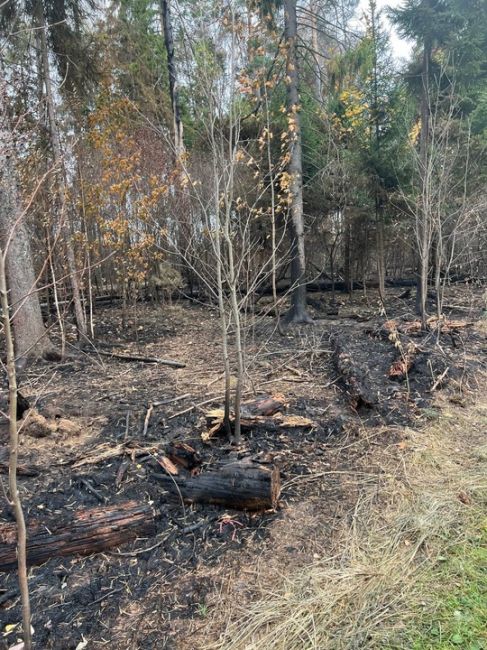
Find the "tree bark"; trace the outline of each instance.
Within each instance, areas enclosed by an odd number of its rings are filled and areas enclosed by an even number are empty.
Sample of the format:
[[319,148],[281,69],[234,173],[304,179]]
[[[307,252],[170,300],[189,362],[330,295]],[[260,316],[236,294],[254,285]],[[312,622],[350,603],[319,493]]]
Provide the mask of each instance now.
[[312,45],[313,73],[314,71],[313,80],[314,93],[316,101],[321,104],[322,100],[322,80],[323,58],[319,51],[320,47],[319,40],[319,30],[317,22],[318,21],[319,9],[316,0],[310,0],[309,10],[310,10]]
[[[53,557],[77,554],[84,555],[102,551],[132,540],[140,536],[147,537],[155,534],[154,514],[150,506],[130,501],[121,504],[76,511],[70,520],[57,525],[50,523],[47,527],[45,522],[35,522],[28,528],[27,561],[29,565],[41,564]],[[1,524],[0,529],[0,571],[9,571],[17,565],[16,552],[16,528],[11,524]]]
[[[39,72],[44,81],[51,148],[55,167],[54,173],[56,182],[57,208],[61,213],[65,213],[65,204],[67,196],[66,187],[66,174],[62,152],[50,75],[50,67],[46,33],[46,26],[41,3],[37,2],[35,24],[39,34],[39,42],[41,49],[40,61],[42,68]],[[64,214],[61,215],[61,231],[63,231],[67,265],[72,292],[76,323],[79,331],[82,335],[87,336],[86,319],[85,311],[82,304],[80,286],[70,229],[65,223]]]
[[165,47],[167,56],[167,63],[169,82],[169,88],[173,117],[174,143],[176,161],[184,153],[183,126],[181,119],[181,114],[178,89],[177,84],[177,77],[174,53],[174,43],[172,21],[170,5],[170,0],[160,0],[161,15],[163,27]]
[[344,253],[343,251],[344,259],[344,277],[345,289],[347,293],[352,294],[354,286],[352,275],[351,242],[351,229],[352,231],[350,208],[346,206],[341,210],[344,215],[343,221],[344,223]]
[[2,63],[0,60],[0,243],[6,257],[5,263],[15,343],[15,352],[17,359],[25,361],[29,356],[42,356],[52,347],[46,333],[42,317],[39,298],[36,288],[36,282],[29,236],[17,189],[18,184],[14,141],[9,116],[8,98]]
[[311,319],[306,310],[305,257],[302,173],[302,143],[300,114],[299,77],[297,55],[297,29],[296,0],[284,0],[285,34],[287,52],[286,73],[287,107],[289,144],[290,148],[288,168],[289,178],[289,189],[291,201],[291,279],[292,287],[291,302],[291,307],[285,318],[286,322],[309,323]]

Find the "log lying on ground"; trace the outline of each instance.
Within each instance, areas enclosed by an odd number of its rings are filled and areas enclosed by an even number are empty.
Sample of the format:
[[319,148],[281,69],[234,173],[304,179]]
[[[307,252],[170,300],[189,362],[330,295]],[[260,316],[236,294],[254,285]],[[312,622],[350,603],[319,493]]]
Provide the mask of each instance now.
[[333,349],[333,358],[336,369],[340,376],[344,384],[351,399],[353,408],[357,409],[363,406],[369,408],[375,406],[378,402],[378,395],[371,387],[367,378],[368,370],[353,359],[352,355],[347,349],[347,338],[340,333],[332,337],[331,341]]
[[266,467],[247,460],[226,464],[217,471],[213,471],[186,478],[176,478],[157,473],[153,475],[164,484],[165,488],[177,495],[181,495],[187,503],[205,503],[221,505],[233,509],[254,510],[263,510],[276,507],[280,493],[280,477],[279,470],[275,467]]
[[92,353],[103,356],[114,358],[114,359],[129,362],[138,362],[154,364],[165,365],[176,368],[185,368],[186,364],[176,361],[167,359],[163,359],[155,357],[148,357],[136,355],[122,354],[98,350],[94,350]]
[[[154,514],[150,506],[131,501],[115,505],[75,511],[69,520],[58,524],[50,522],[35,522],[28,526],[27,543],[27,561],[29,565],[41,564],[53,557],[77,554],[84,555],[102,551],[132,540],[138,537],[149,537],[155,534]],[[0,524],[0,572],[17,568],[16,537],[16,524]]]
[[[306,283],[306,288],[308,292],[325,292],[334,290],[338,292],[342,292],[349,291],[350,285],[343,281],[338,280],[333,283],[331,280],[320,280]],[[278,282],[277,287],[277,294],[279,295],[288,291],[291,289],[291,283],[288,279]],[[261,296],[272,295],[273,290],[271,284],[263,287],[259,287],[255,292],[257,296]],[[355,280],[352,283],[352,289],[357,290],[363,290],[363,283]],[[368,283],[369,288],[372,285]]]

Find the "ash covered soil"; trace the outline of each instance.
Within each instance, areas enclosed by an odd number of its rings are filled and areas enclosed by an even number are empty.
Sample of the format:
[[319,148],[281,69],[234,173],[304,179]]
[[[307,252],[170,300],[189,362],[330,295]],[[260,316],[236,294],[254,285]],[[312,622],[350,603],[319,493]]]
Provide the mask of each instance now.
[[[21,376],[21,390],[52,425],[47,435],[37,438],[22,432],[19,462],[29,475],[19,476],[27,522],[35,520],[46,526],[69,519],[76,510],[133,501],[150,505],[155,515],[156,534],[93,555],[55,558],[29,569],[35,648],[199,648],[198,629],[210,610],[217,608],[222,587],[231,575],[242,603],[253,598],[255,563],[262,562],[270,572],[303,565],[331,550],[340,524],[350,517],[365,479],[379,488],[384,456],[399,456],[407,451],[408,430],[436,417],[443,401],[467,408],[486,368],[486,328],[482,318],[482,290],[461,286],[451,288],[447,297],[449,326],[439,334],[434,322],[426,334],[407,327],[414,321],[412,301],[398,299],[399,291],[389,291],[387,315],[380,315],[374,296],[343,298],[338,317],[326,316],[326,294],[313,301],[314,325],[294,326],[280,336],[270,316],[249,324],[246,334],[247,375],[245,400],[260,395],[280,396],[287,403],[285,414],[307,417],[313,426],[288,427],[268,422],[245,431],[242,444],[236,449],[219,434],[204,443],[201,434],[207,430],[206,411],[222,405],[223,387],[219,324],[215,310],[184,303],[168,306],[139,305],[124,329],[119,307],[105,307],[96,313],[96,346],[102,351],[174,359],[187,365],[182,369],[140,362],[127,362],[92,352],[81,353],[61,363],[40,362]],[[164,471],[154,458],[172,442],[187,442],[201,455],[203,472],[219,463],[248,457],[280,468],[282,488],[278,509],[259,513],[226,510],[219,506],[185,503],[154,476]],[[20,604],[15,571],[0,574],[0,648],[10,648],[19,638]],[[391,367],[414,349],[411,368],[401,377],[391,377]],[[0,429],[0,466],[4,485],[8,442],[5,427]],[[14,521],[4,497],[0,508],[0,524]],[[399,333],[394,338],[383,324],[393,320]],[[350,374],[344,375],[339,355],[344,353]],[[371,399],[357,400],[356,384]],[[144,433],[150,403],[167,402],[153,408]]]

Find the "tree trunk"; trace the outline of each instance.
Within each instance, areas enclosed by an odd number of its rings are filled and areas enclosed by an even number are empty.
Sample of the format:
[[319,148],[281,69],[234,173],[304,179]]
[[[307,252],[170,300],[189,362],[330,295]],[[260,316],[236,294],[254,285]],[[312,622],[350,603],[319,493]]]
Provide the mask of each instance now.
[[319,50],[320,46],[319,41],[319,30],[317,22],[318,22],[319,8],[317,5],[316,0],[310,0],[312,47],[313,73],[313,83],[315,98],[318,103],[322,103],[322,80],[323,58]]
[[416,304],[417,311],[421,318],[423,328],[426,328],[427,314],[426,306],[429,268],[429,257],[431,244],[429,230],[429,205],[428,192],[429,175],[428,171],[429,159],[430,126],[429,95],[429,81],[431,54],[432,47],[429,39],[425,37],[423,48],[423,57],[421,77],[422,82],[421,101],[420,161],[421,199],[417,217],[416,230],[418,250],[418,278]]
[[65,204],[67,196],[66,187],[66,175],[57,122],[50,73],[50,67],[46,33],[46,26],[41,3],[37,2],[35,23],[39,34],[39,41],[41,49],[40,61],[42,65],[41,78],[43,77],[46,96],[46,102],[49,126],[50,143],[55,167],[54,171],[56,183],[56,206],[61,214],[61,229],[64,233],[64,242],[69,275],[73,298],[76,322],[79,332],[86,337],[87,332],[86,325],[86,315],[82,304],[80,287],[70,229],[65,222]]
[[10,321],[5,268],[5,257],[0,247],[0,302],[3,314],[3,326],[6,348],[6,363],[8,382],[8,391],[9,467],[9,495],[16,522],[15,527],[16,539],[15,554],[16,566],[18,574],[19,588],[21,593],[24,646],[25,650],[31,650],[32,645],[31,638],[31,613],[27,572],[26,547],[26,527],[22,504],[17,482],[19,433],[17,422],[20,400],[18,400],[17,381],[13,340]]
[[[27,561],[29,565],[41,564],[53,557],[77,554],[84,555],[102,551],[132,540],[138,537],[147,537],[155,535],[154,514],[150,506],[129,501],[122,504],[110,506],[103,506],[75,512],[70,520],[62,523],[45,525],[45,522],[35,522],[28,528]],[[16,529],[10,524],[2,524],[0,528],[0,571],[7,571],[16,567]]]
[[379,297],[383,307],[385,304],[385,277],[386,273],[385,266],[384,226],[382,207],[380,204],[380,199],[376,196],[376,237],[377,271]]
[[15,149],[9,117],[6,83],[3,73],[3,67],[0,60],[0,236],[1,246],[6,256],[6,271],[15,342],[15,351],[17,359],[25,360],[28,356],[42,356],[52,347],[46,333],[42,317],[39,298],[36,288],[36,280],[28,232],[17,192],[17,171],[15,161]]
[[352,268],[351,251],[351,219],[350,210],[346,205],[342,210],[344,217],[344,281],[347,293],[352,294],[353,288]]
[[297,29],[296,0],[284,0],[285,33],[287,52],[286,73],[288,131],[290,151],[290,158],[288,166],[289,179],[289,189],[291,200],[291,280],[292,286],[291,307],[286,316],[286,322],[309,323],[311,319],[306,310],[305,257],[302,172],[302,146],[300,113],[299,80],[297,53]]
[[[375,210],[376,232],[377,278],[378,276],[379,296],[380,300],[383,306],[385,305],[385,267],[384,232],[384,218],[379,175],[378,177],[377,170],[374,175],[374,196]],[[373,45],[373,110],[374,132],[374,146],[376,158],[376,163],[378,165],[381,151],[381,143],[379,113],[378,69],[377,32],[376,19],[377,21],[376,2],[371,0],[370,5],[370,15]]]
[[174,43],[170,4],[170,0],[160,0],[161,17],[163,26],[165,47],[167,56],[167,63],[169,82],[169,88],[173,117],[174,143],[176,161],[184,153],[183,126],[181,119],[181,115],[177,82],[177,78],[174,54]]

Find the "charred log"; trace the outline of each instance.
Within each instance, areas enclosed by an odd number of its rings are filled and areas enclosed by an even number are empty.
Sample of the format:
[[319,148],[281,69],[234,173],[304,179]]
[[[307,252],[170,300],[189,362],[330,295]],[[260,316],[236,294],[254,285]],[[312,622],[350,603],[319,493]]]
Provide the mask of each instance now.
[[336,369],[343,383],[348,394],[353,408],[358,410],[360,407],[373,408],[378,402],[378,397],[377,393],[371,386],[368,377],[368,368],[356,362],[353,355],[349,350],[347,344],[347,337],[340,335],[335,335],[331,340],[333,348],[333,358]]
[[[37,521],[28,526],[27,543],[27,561],[30,566],[40,564],[54,557],[78,554],[85,555],[105,550],[142,536],[147,537],[155,534],[154,514],[150,506],[131,501],[115,505],[99,507],[74,512],[70,519],[61,523]],[[8,571],[17,568],[17,536],[15,524],[3,523],[0,527],[0,571]]]
[[158,473],[154,474],[155,478],[163,483],[166,488],[177,496],[181,495],[187,503],[206,503],[220,505],[233,509],[254,510],[266,510],[277,506],[280,490],[280,477],[279,470],[275,467],[267,467],[248,461],[241,461],[225,465],[216,471],[209,472],[186,478],[176,478]]

